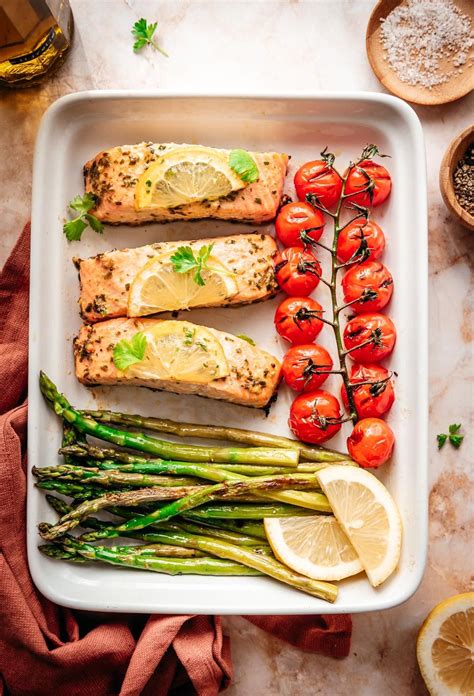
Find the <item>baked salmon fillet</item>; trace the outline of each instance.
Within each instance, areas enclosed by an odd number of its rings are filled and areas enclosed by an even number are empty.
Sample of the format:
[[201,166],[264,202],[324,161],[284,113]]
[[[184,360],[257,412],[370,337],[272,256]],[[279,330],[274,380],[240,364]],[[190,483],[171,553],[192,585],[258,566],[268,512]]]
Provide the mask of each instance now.
[[278,387],[281,367],[279,361],[272,355],[236,336],[208,327],[199,327],[188,322],[167,322],[183,326],[185,332],[190,325],[196,329],[205,328],[219,343],[224,353],[228,368],[228,375],[205,383],[199,383],[187,381],[164,380],[147,372],[146,378],[134,376],[133,371],[129,368],[123,371],[116,368],[114,361],[114,349],[121,340],[130,341],[139,331],[147,335],[158,324],[168,323],[158,319],[139,319],[117,318],[90,325],[83,325],[74,341],[74,352],[76,376],[80,382],[88,386],[124,384],[140,386],[182,394],[193,394],[226,401],[245,406],[263,408],[269,404]]
[[196,304],[192,307],[240,305],[264,300],[275,295],[278,289],[274,271],[274,258],[277,252],[276,242],[270,235],[252,233],[250,234],[188,241],[162,242],[132,249],[115,250],[86,259],[73,259],[79,271],[80,289],[80,297],[79,302],[81,315],[86,322],[94,322],[112,317],[127,316],[127,309],[130,287],[138,272],[152,259],[163,254],[167,256],[183,246],[189,246],[196,255],[202,246],[213,244],[212,253],[234,276],[237,292],[223,301],[207,305]]
[[[137,183],[144,172],[167,153],[179,147],[193,147],[174,143],[162,144],[146,142],[138,144],[113,147],[100,152],[84,166],[85,191],[95,195],[97,202],[95,209],[91,211],[98,219],[109,224],[123,224],[136,225],[153,221],[161,222],[210,218],[259,224],[273,220],[278,210],[288,163],[288,155],[279,153],[248,153],[253,159],[258,169],[258,180],[217,200],[201,200],[170,208],[162,207],[151,209],[137,209],[135,198]],[[230,150],[208,149],[229,156]]]

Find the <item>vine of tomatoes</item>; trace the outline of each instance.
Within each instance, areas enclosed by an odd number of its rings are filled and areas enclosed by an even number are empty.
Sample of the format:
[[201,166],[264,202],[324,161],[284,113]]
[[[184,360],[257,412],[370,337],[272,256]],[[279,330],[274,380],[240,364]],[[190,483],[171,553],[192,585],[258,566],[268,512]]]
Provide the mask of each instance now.
[[[284,380],[292,390],[299,392],[290,407],[289,426],[295,436],[305,442],[319,444],[327,441],[339,431],[343,422],[352,421],[355,426],[347,440],[348,453],[360,466],[376,468],[390,459],[395,440],[392,430],[383,419],[395,401],[392,373],[378,363],[390,356],[396,342],[396,327],[384,311],[390,301],[394,286],[392,275],[381,261],[385,247],[385,236],[380,226],[369,217],[371,209],[383,204],[390,195],[392,184],[388,169],[373,160],[377,155],[383,157],[376,146],[368,145],[357,160],[349,165],[341,176],[334,166],[334,156],[325,149],[319,159],[304,163],[295,174],[294,182],[298,200],[281,206],[275,224],[277,238],[284,247],[276,260],[276,276],[280,287],[288,296],[275,311],[276,332],[292,345],[283,358],[282,372]],[[325,348],[315,342],[325,323],[333,329],[337,345],[338,365],[334,366],[333,359]],[[322,307],[311,295],[325,284],[330,292],[332,301],[332,317],[327,316]],[[332,372],[342,377],[341,397],[345,415],[337,397],[321,387]],[[331,254],[331,278],[324,278],[319,257],[324,253]],[[328,219],[333,221],[333,239],[328,243],[321,242]],[[341,334],[340,315],[346,308],[352,314]],[[343,301],[338,300],[338,271],[344,271],[341,285]],[[340,220],[343,212],[352,216],[344,225]],[[345,359],[354,361],[350,366]]]

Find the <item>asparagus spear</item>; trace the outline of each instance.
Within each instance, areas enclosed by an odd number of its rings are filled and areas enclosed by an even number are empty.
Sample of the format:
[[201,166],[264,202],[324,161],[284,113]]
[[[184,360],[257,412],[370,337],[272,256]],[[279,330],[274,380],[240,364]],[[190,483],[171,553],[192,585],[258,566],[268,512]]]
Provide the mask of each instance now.
[[[264,529],[263,523],[260,521],[234,520],[230,519],[211,519],[203,518],[199,520],[199,524],[203,525],[204,529],[213,529],[218,528],[231,531],[240,534],[248,535],[251,538],[253,538],[266,541],[267,538]],[[198,512],[195,510],[187,513],[182,517],[185,519],[192,519],[192,514]],[[204,534],[205,536],[209,536],[209,534]]]
[[86,410],[80,412],[86,416],[103,423],[115,424],[171,434],[183,437],[192,437],[232,441],[254,446],[274,447],[297,450],[300,454],[302,459],[318,462],[340,462],[348,459],[347,455],[333,450],[315,446],[310,446],[289,438],[255,431],[223,426],[214,426],[186,423],[181,423],[171,420],[103,410],[94,411]]
[[[55,479],[50,480],[40,480],[35,483],[36,487],[46,490],[55,491],[63,495],[73,497],[79,500],[92,500],[101,497],[103,494],[103,490],[99,487],[87,486]],[[118,493],[128,492],[127,489],[122,488],[120,489],[108,490],[108,493]]]
[[257,503],[247,504],[243,503],[211,504],[204,505],[185,513],[186,520],[201,521],[210,520],[215,521],[223,519],[230,520],[261,520],[268,517],[314,516],[315,512],[308,509],[280,503]]
[[266,464],[275,463],[290,466],[296,465],[299,458],[299,451],[294,450],[271,448],[262,448],[209,447],[186,445],[165,441],[146,434],[115,429],[104,424],[100,423],[72,408],[64,395],[59,393],[56,387],[44,372],[40,372],[40,388],[44,397],[53,407],[57,414],[82,433],[131,449],[142,451],[165,459],[204,462],[225,462]]
[[[289,474],[273,477],[265,477],[219,483],[213,486],[206,486],[193,493],[142,517],[138,517],[109,530],[108,536],[117,536],[120,532],[143,528],[154,522],[165,521],[188,510],[213,500],[217,496],[225,498],[230,496],[251,494],[256,491],[273,490],[286,487],[312,487],[316,484],[314,475]],[[64,534],[77,525],[85,516],[111,505],[120,505],[131,506],[160,499],[156,495],[163,492],[159,489],[154,488],[138,490],[134,493],[116,494],[107,494],[98,499],[91,501],[86,501],[62,518],[56,526],[49,531],[45,539],[51,540]],[[92,532],[93,538],[105,538],[106,531],[99,532]],[[329,508],[326,498],[321,495],[321,506],[325,511]]]
[[54,478],[60,478],[63,480],[81,481],[108,487],[113,485],[135,487],[147,487],[158,486],[166,488],[196,488],[196,479],[188,477],[186,478],[178,478],[163,476],[156,476],[137,473],[122,472],[122,470],[112,470],[100,471],[99,468],[84,468],[69,464],[52,467],[33,467],[32,472],[36,477],[49,479]]

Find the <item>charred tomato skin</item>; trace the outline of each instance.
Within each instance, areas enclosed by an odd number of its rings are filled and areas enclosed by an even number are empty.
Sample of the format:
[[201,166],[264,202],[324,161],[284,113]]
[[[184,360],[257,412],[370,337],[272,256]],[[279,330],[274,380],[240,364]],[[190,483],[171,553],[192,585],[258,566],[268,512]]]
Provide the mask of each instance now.
[[[395,394],[390,372],[385,368],[380,365],[374,364],[370,364],[364,365],[355,363],[350,367],[349,377],[351,384],[366,382],[375,382],[372,385],[364,384],[352,390],[353,398],[359,418],[379,418],[389,412],[395,400]],[[349,407],[346,388],[342,384],[341,391],[341,399],[347,411]]]
[[296,392],[308,392],[319,388],[328,377],[328,370],[331,370],[333,366],[333,361],[328,351],[322,346],[318,344],[306,344],[291,347],[284,356],[282,364],[282,369],[283,377],[287,385]]
[[275,260],[275,275],[280,288],[289,296],[305,297],[311,294],[319,284],[322,270],[319,262],[312,252],[306,249],[299,247],[288,247],[278,254]]
[[[395,326],[389,317],[383,314],[377,313],[359,314],[352,318],[346,325],[343,336],[344,343],[346,350],[350,350],[349,356],[353,360],[363,364],[377,363],[389,356],[393,350],[396,340],[396,330]],[[367,341],[371,341],[366,345],[358,347]]]
[[377,468],[389,460],[392,454],[395,442],[395,438],[392,430],[385,421],[378,418],[366,418],[357,422],[351,434],[347,440],[347,447],[351,458],[364,468]]
[[296,438],[302,441],[313,444],[320,444],[332,438],[341,428],[340,420],[341,416],[339,402],[335,396],[325,390],[315,390],[315,391],[299,395],[293,402],[290,409],[289,426]]
[[[361,162],[350,170],[348,168],[344,174],[347,178],[345,189],[346,201],[347,204],[353,203],[365,207],[376,207],[380,205],[387,199],[390,194],[392,185],[390,174],[386,168],[370,159]],[[364,190],[370,185],[371,190]]]
[[274,320],[276,329],[280,336],[291,343],[298,345],[312,343],[319,334],[323,327],[323,323],[319,317],[323,315],[323,310],[320,304],[311,298],[305,297],[289,297],[280,304],[276,311]]
[[296,191],[299,199],[304,201],[309,194],[315,195],[323,206],[327,208],[333,207],[340,197],[342,190],[342,179],[336,170],[327,162],[323,159],[308,162],[302,165],[295,174],[294,181]]
[[311,241],[318,241],[323,233],[325,223],[324,216],[322,212],[312,207],[309,203],[302,201],[295,201],[282,206],[277,216],[275,223],[276,236],[283,246],[288,247],[292,247],[296,246],[301,247],[307,246]]
[[[393,292],[393,279],[391,274],[387,268],[379,261],[367,261],[351,268],[346,272],[342,280],[342,285],[345,303],[353,302],[350,307],[353,312],[358,313],[377,312],[384,308],[390,300]],[[355,302],[358,298],[362,298],[359,301]]]
[[342,229],[338,236],[337,251],[337,257],[339,262],[345,264],[351,261],[355,263],[362,262],[366,260],[375,260],[381,257],[385,248],[385,237],[381,228],[378,224],[371,220],[366,221],[354,220]]

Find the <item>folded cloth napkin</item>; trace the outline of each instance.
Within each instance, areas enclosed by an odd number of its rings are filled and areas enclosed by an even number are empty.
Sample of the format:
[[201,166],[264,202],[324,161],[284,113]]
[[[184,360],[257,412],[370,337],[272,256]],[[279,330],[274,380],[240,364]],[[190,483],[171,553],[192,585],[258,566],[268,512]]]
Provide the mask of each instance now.
[[[137,616],[76,612],[56,605],[42,596],[33,585],[28,569],[25,544],[26,449],[29,252],[30,228],[27,224],[0,276],[0,696],[8,693],[14,696],[138,696],[184,695],[213,696],[229,684],[232,674],[229,639],[223,635],[220,617],[191,615],[179,616]],[[250,616],[244,617],[261,628],[302,649],[335,657],[344,657],[350,652],[351,620],[349,616],[327,615],[323,616]]]

